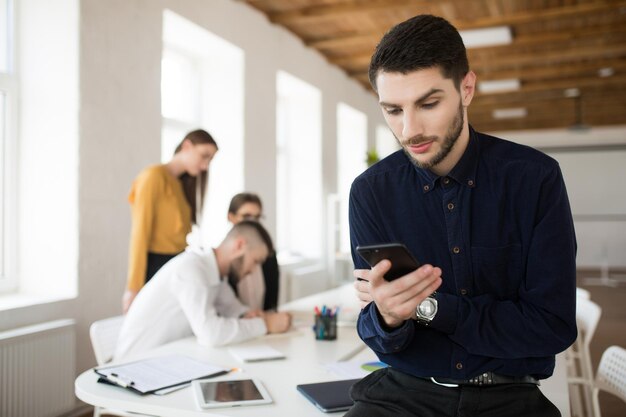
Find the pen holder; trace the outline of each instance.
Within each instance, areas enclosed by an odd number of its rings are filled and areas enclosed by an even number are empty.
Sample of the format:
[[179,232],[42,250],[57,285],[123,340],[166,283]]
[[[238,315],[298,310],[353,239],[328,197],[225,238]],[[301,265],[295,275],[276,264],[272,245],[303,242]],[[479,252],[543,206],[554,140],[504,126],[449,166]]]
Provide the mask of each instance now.
[[317,315],[315,317],[315,324],[313,328],[316,340],[335,340],[337,337],[337,316]]

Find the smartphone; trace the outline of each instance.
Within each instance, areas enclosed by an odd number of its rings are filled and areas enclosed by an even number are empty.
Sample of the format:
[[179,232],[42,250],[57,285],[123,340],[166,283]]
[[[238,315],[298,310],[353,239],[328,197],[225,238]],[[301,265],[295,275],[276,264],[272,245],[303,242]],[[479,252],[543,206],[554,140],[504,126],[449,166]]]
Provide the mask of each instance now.
[[404,244],[398,243],[381,244],[362,246],[357,246],[356,250],[363,259],[372,267],[385,258],[391,262],[391,269],[386,273],[384,277],[388,282],[407,274],[419,268],[420,264],[411,254]]

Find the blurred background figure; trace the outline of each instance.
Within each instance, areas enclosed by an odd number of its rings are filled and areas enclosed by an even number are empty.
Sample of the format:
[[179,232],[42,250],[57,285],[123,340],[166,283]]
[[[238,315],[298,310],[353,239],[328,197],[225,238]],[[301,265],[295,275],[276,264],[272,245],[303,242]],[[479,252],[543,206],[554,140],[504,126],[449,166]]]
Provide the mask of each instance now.
[[196,224],[202,209],[208,176],[208,168],[218,149],[216,142],[209,133],[203,130],[196,130],[188,133],[177,147],[172,158],[168,163],[152,165],[144,169],[134,180],[128,197],[131,207],[131,228],[127,282],[122,301],[123,311],[125,314],[139,291],[164,264],[186,248],[186,235],[191,231],[192,224]]
[[[233,279],[229,278],[229,283],[241,301],[252,309],[273,310],[277,309],[279,289],[279,269],[275,251],[272,251],[262,265],[257,267],[246,279],[237,282]],[[251,220],[258,221],[263,217],[262,210],[262,203],[260,198],[257,194],[245,192],[234,196],[231,200],[228,211],[228,220],[234,225],[244,220]]]

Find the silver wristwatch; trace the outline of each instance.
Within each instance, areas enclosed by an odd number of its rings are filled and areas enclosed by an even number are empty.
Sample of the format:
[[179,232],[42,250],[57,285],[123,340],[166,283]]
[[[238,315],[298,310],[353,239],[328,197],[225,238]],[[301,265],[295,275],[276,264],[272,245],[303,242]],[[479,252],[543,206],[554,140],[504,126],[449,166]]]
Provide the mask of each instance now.
[[438,304],[437,299],[434,297],[435,293],[422,301],[416,308],[416,318],[418,322],[422,324],[427,325],[433,320],[438,310]]

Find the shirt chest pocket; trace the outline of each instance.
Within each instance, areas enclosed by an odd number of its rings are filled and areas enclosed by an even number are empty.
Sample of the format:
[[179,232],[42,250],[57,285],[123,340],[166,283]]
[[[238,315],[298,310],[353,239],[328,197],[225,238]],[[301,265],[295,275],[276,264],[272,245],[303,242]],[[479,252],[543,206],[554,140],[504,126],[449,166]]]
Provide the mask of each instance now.
[[522,279],[522,250],[521,245],[516,244],[500,247],[471,247],[474,284],[477,295],[484,294],[490,294],[495,296],[500,299],[507,299],[516,298]]

